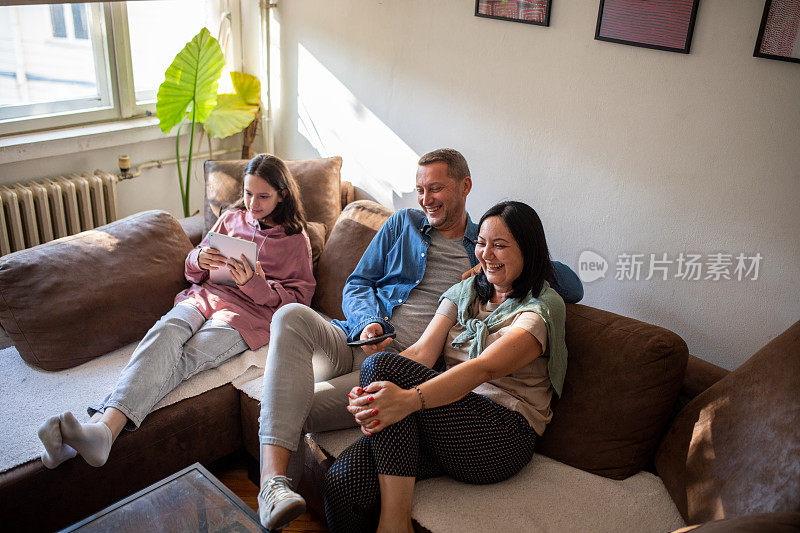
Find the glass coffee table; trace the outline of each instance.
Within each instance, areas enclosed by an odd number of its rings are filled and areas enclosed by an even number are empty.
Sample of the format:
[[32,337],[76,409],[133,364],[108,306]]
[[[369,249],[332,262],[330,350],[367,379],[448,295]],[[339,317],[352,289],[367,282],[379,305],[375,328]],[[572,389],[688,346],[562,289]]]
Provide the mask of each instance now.
[[67,532],[77,531],[82,533],[107,531],[139,533],[143,531],[186,532],[192,531],[236,533],[268,531],[261,527],[257,514],[198,462],[170,476],[63,530]]

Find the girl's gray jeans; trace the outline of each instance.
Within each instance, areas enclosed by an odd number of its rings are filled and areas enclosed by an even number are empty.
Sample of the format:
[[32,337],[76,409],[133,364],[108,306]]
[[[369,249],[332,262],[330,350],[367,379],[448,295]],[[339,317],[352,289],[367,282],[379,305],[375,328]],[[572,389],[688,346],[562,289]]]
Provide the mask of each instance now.
[[159,400],[185,380],[204,370],[217,367],[228,359],[245,351],[248,347],[241,335],[225,322],[215,319],[206,320],[197,308],[189,303],[181,302],[164,315],[148,332],[139,344],[121,373],[114,390],[101,403],[89,407],[88,411],[91,416],[96,412],[103,412],[108,407],[118,408],[128,419],[126,429],[137,429]]

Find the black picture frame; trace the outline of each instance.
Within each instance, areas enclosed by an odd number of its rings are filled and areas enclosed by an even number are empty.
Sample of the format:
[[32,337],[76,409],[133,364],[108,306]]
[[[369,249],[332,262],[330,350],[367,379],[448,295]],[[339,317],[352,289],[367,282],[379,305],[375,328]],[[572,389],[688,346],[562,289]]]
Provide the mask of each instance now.
[[527,2],[523,0],[506,0],[504,3],[503,0],[476,0],[475,5],[475,16],[485,18],[523,23],[541,26],[549,26],[552,0],[544,0],[545,6],[545,12],[544,21],[527,20],[525,19],[486,14],[479,11],[481,4],[497,4],[513,2],[517,4],[518,7],[523,4],[529,4],[533,2]]
[[754,57],[757,57],[782,61],[800,63],[800,58],[796,58],[791,56],[783,56],[761,52],[761,50],[763,43],[764,34],[766,29],[770,11],[772,6],[772,0],[766,0],[754,50]]
[[683,47],[676,47],[666,46],[645,42],[615,38],[602,35],[601,32],[605,3],[606,0],[600,0],[596,27],[595,38],[597,40],[646,48],[673,52],[680,53],[689,54],[693,32],[697,15],[699,0],[692,0],[692,7],[687,29],[685,41]]

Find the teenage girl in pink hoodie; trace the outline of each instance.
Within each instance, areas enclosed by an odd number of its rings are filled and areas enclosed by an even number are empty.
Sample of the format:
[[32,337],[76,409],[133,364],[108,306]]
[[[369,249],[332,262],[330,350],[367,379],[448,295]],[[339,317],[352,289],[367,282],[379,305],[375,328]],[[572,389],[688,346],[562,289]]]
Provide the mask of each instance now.
[[[91,466],[102,466],[106,461],[113,443],[123,428],[136,429],[157,402],[180,383],[201,371],[215,367],[248,349],[255,350],[269,342],[269,328],[272,315],[282,305],[293,302],[309,305],[315,288],[311,260],[311,250],[296,184],[286,164],[274,155],[260,154],[249,162],[245,171],[242,198],[220,216],[212,231],[255,242],[257,246],[257,261],[254,269],[242,258],[226,258],[216,250],[207,246],[207,238],[187,255],[184,275],[193,285],[176,296],[175,306],[156,323],[139,344],[121,374],[114,391],[100,403],[89,408],[90,422],[81,424],[70,411],[50,418],[38,431],[46,450],[41,459],[47,467],[53,468],[79,453]],[[230,286],[209,281],[209,271],[221,268],[228,269],[236,285]]]

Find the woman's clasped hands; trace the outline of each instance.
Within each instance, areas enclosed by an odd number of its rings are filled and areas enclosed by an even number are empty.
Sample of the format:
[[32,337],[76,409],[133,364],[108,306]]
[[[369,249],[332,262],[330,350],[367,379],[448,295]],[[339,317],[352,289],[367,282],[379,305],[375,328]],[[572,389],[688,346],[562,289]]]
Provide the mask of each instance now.
[[414,389],[406,390],[391,382],[385,381],[372,382],[365,387],[354,387],[348,394],[349,404],[346,408],[354,417],[364,435],[372,435],[410,415],[421,407],[419,397]]

